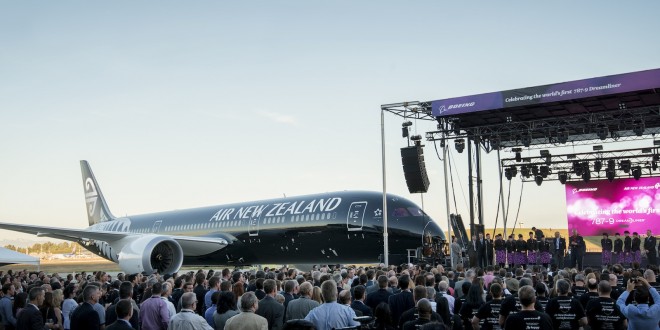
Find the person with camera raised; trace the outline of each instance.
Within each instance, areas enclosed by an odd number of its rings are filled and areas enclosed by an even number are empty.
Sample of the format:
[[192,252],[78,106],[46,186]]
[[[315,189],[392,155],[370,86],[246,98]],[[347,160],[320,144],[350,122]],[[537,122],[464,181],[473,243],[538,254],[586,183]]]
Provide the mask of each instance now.
[[[642,276],[635,279],[630,279],[627,284],[626,291],[621,294],[617,301],[617,305],[623,314],[628,320],[628,329],[632,330],[637,329],[653,329],[657,328],[660,321],[660,303],[649,305],[649,298],[652,297],[655,302],[660,302],[660,296],[655,288],[651,287],[648,282]],[[624,303],[633,290],[635,290],[634,299],[637,304],[631,304],[627,305]],[[641,283],[641,286],[636,286],[636,283]]]

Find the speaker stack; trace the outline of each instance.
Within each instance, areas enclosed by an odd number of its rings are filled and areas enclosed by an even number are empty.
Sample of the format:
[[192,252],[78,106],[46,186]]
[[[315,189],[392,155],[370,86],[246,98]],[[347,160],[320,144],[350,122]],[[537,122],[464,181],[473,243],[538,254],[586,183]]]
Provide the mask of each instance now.
[[408,189],[410,193],[426,193],[429,186],[429,179],[425,167],[423,151],[421,145],[412,146],[401,148],[401,154],[404,174]]

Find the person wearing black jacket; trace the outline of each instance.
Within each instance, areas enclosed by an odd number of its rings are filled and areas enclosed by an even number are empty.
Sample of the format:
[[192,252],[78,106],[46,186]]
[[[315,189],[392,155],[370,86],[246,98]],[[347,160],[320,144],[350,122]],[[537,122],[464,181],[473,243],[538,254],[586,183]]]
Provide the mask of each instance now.
[[573,236],[569,237],[570,242],[571,260],[571,265],[576,268],[580,271],[582,270],[583,262],[583,258],[586,246],[584,240],[582,236],[578,234],[577,230],[573,229]]
[[614,255],[616,258],[616,262],[620,264],[623,264],[625,259],[624,260],[623,247],[623,242],[620,237],[620,233],[615,233],[614,246]]
[[547,269],[552,259],[551,250],[551,239],[546,237],[543,241],[539,242],[539,246],[540,262],[543,266],[543,267]]
[[478,239],[476,243],[477,257],[477,263],[479,267],[483,269],[487,266],[487,256],[486,241],[484,238],[483,233],[479,233],[478,235]]
[[518,241],[516,241],[516,249],[518,258],[516,262],[517,265],[522,265],[523,269],[526,269],[527,263],[527,243],[524,239],[522,234],[518,234]]
[[637,232],[633,232],[633,237],[631,245],[631,253],[633,261],[634,262],[638,264],[636,265],[641,265],[641,251],[640,246],[641,244],[641,240],[638,233]]
[[655,236],[652,235],[651,230],[647,230],[646,235],[646,237],[644,241],[644,250],[645,250],[649,265],[653,265],[657,264],[656,257],[657,257],[656,250],[656,240]]
[[632,238],[629,236],[630,232],[628,231],[624,231],[624,243],[623,248],[624,260],[624,264],[630,266],[632,262]]
[[488,266],[493,265],[493,255],[494,243],[490,236],[490,234],[486,234],[485,245],[486,253],[486,258],[487,264],[484,266]]
[[511,268],[515,267],[516,260],[515,256],[516,252],[516,243],[514,240],[514,236],[509,234],[509,238],[505,244],[507,253],[507,259],[508,267]]
[[533,238],[534,234],[533,232],[529,232],[529,238],[527,241],[527,259],[528,263],[532,265],[536,265],[537,264],[538,252],[538,247],[539,243],[534,237]]
[[608,233],[603,233],[603,238],[601,239],[602,255],[602,264],[603,268],[605,268],[609,265],[611,264],[612,252],[613,245],[612,241],[609,237]]
[[501,234],[497,234],[496,239],[494,243],[495,254],[496,258],[496,263],[501,267],[499,268],[504,268],[506,263],[506,242],[502,239],[502,235]]
[[556,283],[557,289],[558,297],[550,299],[546,307],[546,312],[552,320],[554,329],[576,329],[587,324],[587,318],[584,309],[578,300],[568,295],[569,291],[570,285],[566,280],[562,279]]

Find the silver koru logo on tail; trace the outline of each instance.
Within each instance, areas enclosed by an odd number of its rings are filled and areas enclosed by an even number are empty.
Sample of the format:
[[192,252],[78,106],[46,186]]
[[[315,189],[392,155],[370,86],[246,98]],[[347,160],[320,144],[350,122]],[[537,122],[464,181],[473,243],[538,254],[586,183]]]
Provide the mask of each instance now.
[[88,215],[93,217],[94,216],[98,199],[98,194],[96,188],[92,179],[90,178],[86,178],[85,185],[85,197],[88,211]]

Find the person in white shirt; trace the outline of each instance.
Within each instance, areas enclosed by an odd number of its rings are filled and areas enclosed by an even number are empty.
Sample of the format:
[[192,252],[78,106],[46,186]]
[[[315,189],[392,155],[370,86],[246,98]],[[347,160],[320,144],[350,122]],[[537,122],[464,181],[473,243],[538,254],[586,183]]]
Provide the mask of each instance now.
[[170,283],[166,282],[164,282],[162,286],[161,299],[165,301],[167,305],[167,308],[169,313],[170,319],[175,315],[176,315],[176,309],[173,303],[168,299],[172,292],[172,287]]

